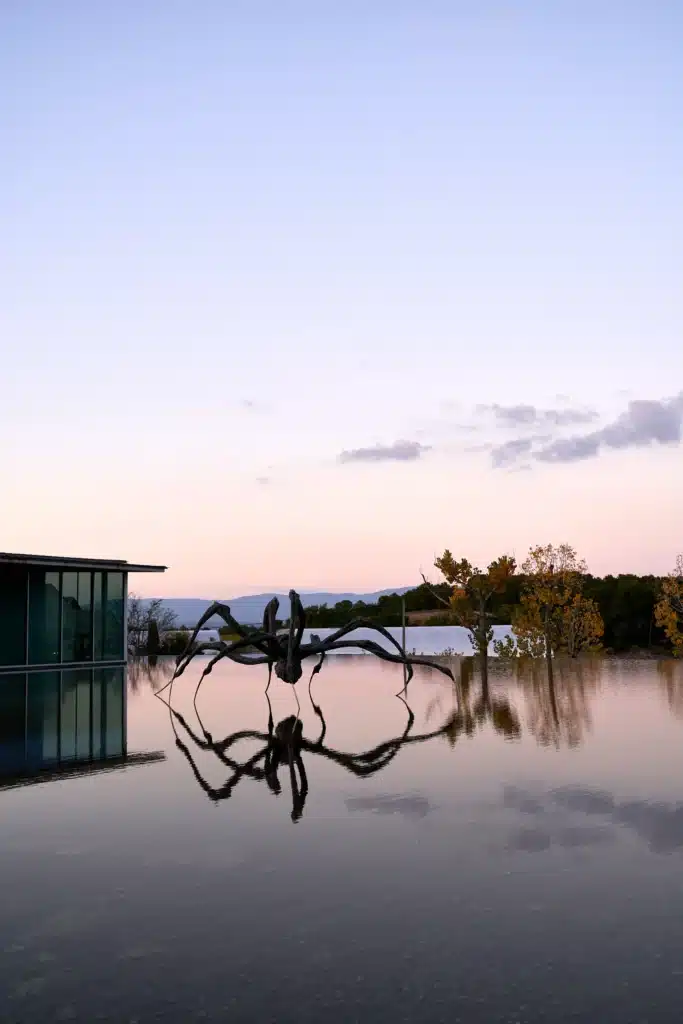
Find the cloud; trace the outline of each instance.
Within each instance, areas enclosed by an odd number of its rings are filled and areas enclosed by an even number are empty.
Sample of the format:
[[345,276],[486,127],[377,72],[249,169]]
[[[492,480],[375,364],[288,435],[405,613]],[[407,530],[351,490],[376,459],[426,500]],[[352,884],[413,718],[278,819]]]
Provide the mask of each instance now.
[[260,476],[256,478],[256,483],[262,486],[268,486],[271,482],[271,478],[268,476]]
[[627,409],[615,420],[601,429],[584,434],[554,441],[534,453],[534,459],[543,462],[567,463],[594,457],[604,448],[619,449],[648,446],[654,443],[663,444],[679,444],[682,436],[681,423],[683,416],[683,391],[675,398],[663,401],[649,400],[636,400],[629,402]]
[[549,426],[559,427],[577,425],[593,422],[599,417],[594,409],[540,409],[533,405],[527,404],[520,404],[508,406],[494,404],[478,406],[478,411],[493,414],[499,425],[505,427],[515,427],[526,426],[530,427]]
[[430,446],[423,445],[416,441],[399,440],[390,445],[377,445],[369,447],[342,451],[337,458],[340,463],[359,462],[406,461],[413,461],[419,459],[425,451],[430,450]]
[[521,438],[511,440],[493,448],[491,451],[491,457],[492,465],[496,468],[501,468],[513,464],[522,455],[528,454],[531,450],[533,443],[532,439]]
[[[683,391],[674,397],[664,400],[634,400],[629,402],[626,410],[610,423],[596,430],[552,440],[548,437],[520,437],[491,448],[491,460],[494,468],[511,467],[521,456],[529,456],[540,463],[570,463],[596,457],[603,449],[623,449],[648,446],[652,444],[678,444],[682,441],[683,397]],[[508,424],[513,425],[515,415],[518,426],[528,426],[532,421],[531,414],[523,410],[534,410],[532,406],[507,406]],[[563,418],[563,410],[541,410],[545,424],[558,426],[567,425],[570,421]],[[572,415],[589,415],[573,410]],[[491,405],[490,409],[502,408]]]
[[582,437],[578,436],[573,438],[556,440],[539,451],[534,453],[534,458],[542,462],[567,462],[578,461],[595,456],[599,453],[600,443],[595,433]]
[[243,399],[238,401],[238,407],[242,410],[251,413],[258,414],[270,411],[270,407],[266,404],[260,401],[252,399]]
[[552,435],[545,433],[512,439],[499,445],[490,445],[492,465],[496,468],[502,468],[513,465],[522,455],[530,455],[534,444],[548,444],[552,439]]

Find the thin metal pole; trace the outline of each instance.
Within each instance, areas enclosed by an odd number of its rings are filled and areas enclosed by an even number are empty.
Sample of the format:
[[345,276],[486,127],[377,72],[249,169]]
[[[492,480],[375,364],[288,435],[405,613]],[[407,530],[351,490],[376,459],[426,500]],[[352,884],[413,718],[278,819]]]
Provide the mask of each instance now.
[[123,658],[127,663],[128,657],[128,573],[122,573],[123,604]]
[[25,630],[24,634],[25,648],[25,664],[28,665],[30,661],[30,572],[27,568],[26,575],[26,585]]
[[[405,599],[405,595],[401,595],[402,611],[402,647],[404,654],[406,651],[406,618]],[[407,684],[408,680],[407,671],[407,666],[404,662],[403,668],[404,682],[404,693],[407,689]]]

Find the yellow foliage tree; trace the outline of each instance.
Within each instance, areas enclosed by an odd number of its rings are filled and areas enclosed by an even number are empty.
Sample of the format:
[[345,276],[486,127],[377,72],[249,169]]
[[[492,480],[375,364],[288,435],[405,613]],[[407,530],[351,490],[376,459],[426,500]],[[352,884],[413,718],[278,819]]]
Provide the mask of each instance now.
[[573,658],[583,651],[594,651],[599,649],[604,631],[604,623],[597,604],[593,599],[587,598],[580,593],[575,593],[562,611],[559,630],[560,642],[559,649]]
[[683,553],[677,556],[676,569],[663,582],[660,597],[655,607],[655,623],[662,628],[672,645],[674,656],[683,656]]
[[[506,583],[515,572],[516,564],[514,558],[504,555],[491,562],[485,572],[475,567],[466,559],[456,560],[448,549],[434,562],[435,566],[453,588],[449,604],[453,619],[468,630],[474,650],[480,661],[483,688],[488,686],[488,648],[493,636],[490,607],[493,596],[504,590]],[[424,582],[429,585],[423,575]]]
[[586,563],[578,558],[574,549],[568,543],[557,546],[548,545],[532,548],[521,568],[525,578],[521,598],[512,623],[516,640],[496,645],[496,653],[504,657],[519,655],[533,658],[546,657],[549,676],[552,680],[552,658],[561,652],[576,658],[581,651],[598,649],[605,628],[596,602],[582,595],[583,577],[587,570]]

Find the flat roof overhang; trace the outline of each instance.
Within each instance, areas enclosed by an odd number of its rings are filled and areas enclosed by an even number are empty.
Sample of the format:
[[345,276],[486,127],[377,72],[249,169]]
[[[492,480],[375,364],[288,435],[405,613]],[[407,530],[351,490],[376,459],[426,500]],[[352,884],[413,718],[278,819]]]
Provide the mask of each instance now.
[[60,557],[56,556],[0,552],[0,566],[7,565],[43,566],[55,568],[107,570],[111,571],[132,572],[165,572],[168,566],[131,563],[124,560],[108,559],[80,558],[70,556]]

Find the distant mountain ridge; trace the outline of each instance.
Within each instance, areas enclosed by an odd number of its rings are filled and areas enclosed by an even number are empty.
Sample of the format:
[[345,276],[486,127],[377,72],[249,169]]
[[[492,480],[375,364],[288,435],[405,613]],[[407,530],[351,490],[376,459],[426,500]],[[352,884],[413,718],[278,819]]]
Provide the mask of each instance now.
[[[278,592],[219,599],[229,606],[232,614],[240,623],[247,625],[261,624],[264,609],[273,596],[277,596],[280,602],[279,618],[287,618],[289,613],[289,599],[287,593]],[[400,587],[365,593],[341,592],[299,592],[304,607],[315,605],[324,605],[333,606],[338,602],[348,600],[354,602],[376,603],[380,596],[405,593],[412,587]],[[212,602],[212,599],[192,598],[162,598],[164,605],[176,614],[179,626],[193,626]],[[211,626],[220,625],[222,620],[217,616],[213,616],[207,623]]]

